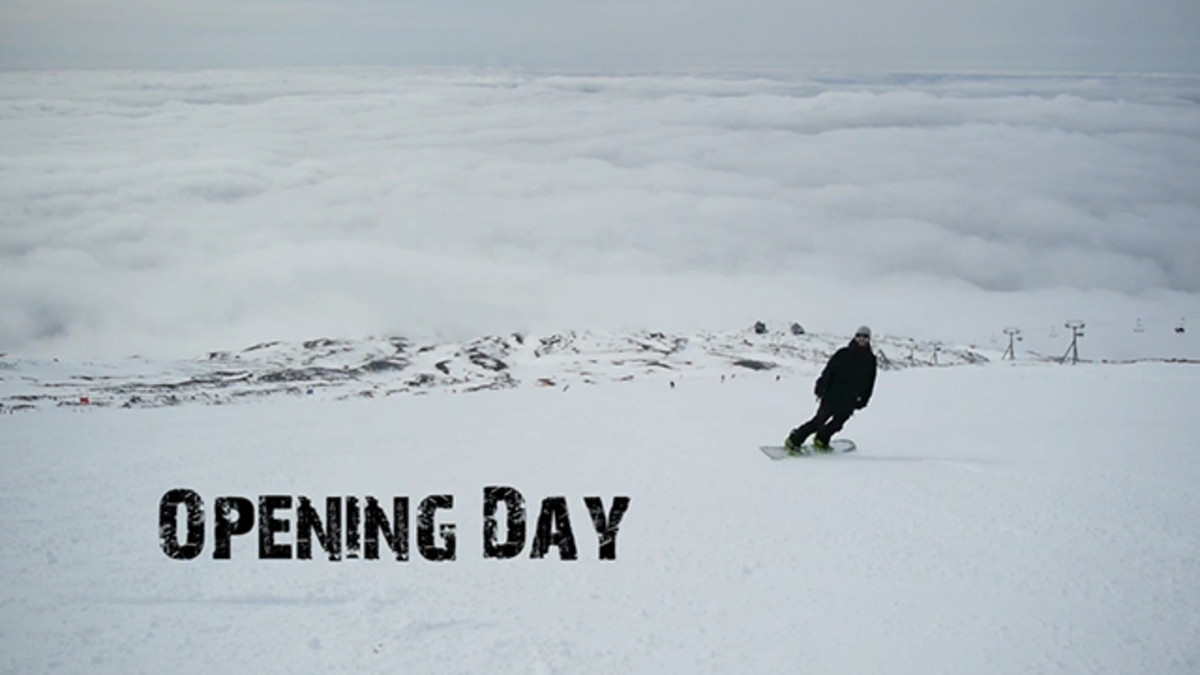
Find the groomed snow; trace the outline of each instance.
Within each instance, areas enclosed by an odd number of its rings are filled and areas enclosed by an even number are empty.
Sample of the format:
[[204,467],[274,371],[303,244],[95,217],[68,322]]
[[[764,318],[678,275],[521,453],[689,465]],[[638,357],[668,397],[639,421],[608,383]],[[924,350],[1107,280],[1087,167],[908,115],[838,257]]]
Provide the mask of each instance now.
[[[0,670],[7,672],[468,672],[1185,673],[1200,670],[1200,517],[1200,443],[1195,432],[1200,372],[1193,364],[1069,365],[992,363],[987,365],[882,372],[873,403],[845,430],[861,450],[852,455],[770,461],[757,451],[812,413],[811,373],[751,373],[728,379],[683,377],[672,389],[665,380],[338,401],[286,398],[242,405],[138,409],[56,409],[0,417]],[[434,564],[413,553],[409,562],[354,560],[259,560],[254,533],[234,539],[231,561],[212,560],[212,503],[219,496],[331,496],[422,497],[453,494],[456,506],[438,517],[457,526],[457,560]],[[580,559],[564,563],[553,548],[546,559],[482,559],[482,489],[490,484],[515,486],[529,502],[531,535],[542,497],[566,496]],[[206,500],[208,544],[195,561],[170,560],[159,547],[158,506],[164,492],[189,487]],[[619,531],[616,561],[600,561],[583,496],[632,499]]]

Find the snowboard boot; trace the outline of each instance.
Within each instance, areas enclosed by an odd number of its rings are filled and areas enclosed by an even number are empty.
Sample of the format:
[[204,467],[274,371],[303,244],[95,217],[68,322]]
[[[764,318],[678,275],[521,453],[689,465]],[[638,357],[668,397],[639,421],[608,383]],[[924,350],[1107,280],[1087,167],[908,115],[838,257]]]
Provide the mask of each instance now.
[[832,452],[832,449],[827,441],[823,440],[818,436],[813,439],[813,447],[817,452],[826,453]]
[[801,447],[803,443],[804,439],[799,437],[794,431],[784,440],[784,448],[790,453],[797,453],[802,452]]

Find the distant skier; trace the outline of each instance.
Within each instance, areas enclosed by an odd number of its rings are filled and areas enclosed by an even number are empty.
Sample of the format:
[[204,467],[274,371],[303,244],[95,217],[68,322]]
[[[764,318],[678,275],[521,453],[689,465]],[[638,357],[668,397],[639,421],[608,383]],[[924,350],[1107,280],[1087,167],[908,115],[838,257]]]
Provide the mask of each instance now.
[[861,326],[848,346],[839,349],[829,360],[815,385],[814,393],[820,400],[817,412],[812,419],[790,432],[784,444],[789,451],[797,450],[814,432],[813,448],[820,452],[830,452],[829,442],[832,435],[841,430],[848,419],[855,411],[866,407],[872,395],[877,369],[877,362],[870,345],[871,333],[869,326]]

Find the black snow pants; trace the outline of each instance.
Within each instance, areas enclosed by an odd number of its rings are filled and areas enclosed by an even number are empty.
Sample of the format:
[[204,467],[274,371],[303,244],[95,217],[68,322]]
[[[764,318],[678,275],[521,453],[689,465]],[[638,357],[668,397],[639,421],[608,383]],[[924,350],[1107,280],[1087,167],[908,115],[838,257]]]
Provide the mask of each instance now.
[[828,443],[833,434],[841,430],[846,422],[853,414],[854,410],[853,405],[837,404],[822,399],[817,411],[813,418],[806,422],[791,433],[791,441],[799,446],[811,435],[815,433],[817,438],[824,442]]

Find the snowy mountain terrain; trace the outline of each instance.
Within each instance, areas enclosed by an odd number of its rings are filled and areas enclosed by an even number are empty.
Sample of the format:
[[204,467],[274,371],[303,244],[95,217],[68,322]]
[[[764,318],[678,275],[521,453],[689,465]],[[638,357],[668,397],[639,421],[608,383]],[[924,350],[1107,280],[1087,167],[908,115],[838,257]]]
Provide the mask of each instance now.
[[[909,367],[904,341],[880,339],[875,347],[889,357],[869,407],[852,417],[843,434],[859,443],[855,454],[770,461],[756,447],[776,442],[812,412],[811,380],[840,337],[748,333],[677,336],[651,334],[528,336],[439,345],[396,339],[270,345],[183,362],[56,363],[6,358],[5,407],[32,406],[37,412],[0,417],[0,672],[154,672],[658,673],[667,672],[974,673],[1196,672],[1199,667],[1200,462],[1193,412],[1200,401],[1200,369],[1191,364],[1146,363],[1063,366],[946,347],[937,360],[963,367]],[[486,558],[488,488],[519,491],[528,514],[526,536],[511,539],[511,520],[498,531],[515,546],[512,558]],[[380,556],[362,555],[364,505],[409,500]],[[611,514],[619,497],[629,499],[607,559],[588,499]],[[174,491],[190,491],[203,509],[195,524],[164,501]],[[167,524],[178,541],[202,531],[193,558],[166,555]],[[450,536],[457,538],[452,556],[438,560],[426,554]],[[554,538],[534,555],[544,513]],[[469,395],[392,395],[479,389],[496,389]],[[917,347],[911,364],[932,363],[932,353]],[[444,506],[425,519],[419,510],[432,498]],[[244,503],[247,520],[217,508]],[[89,395],[87,414],[68,401]],[[285,556],[264,558],[264,541]],[[246,399],[256,405],[203,405]]]
[[[652,332],[605,334],[568,332],[543,335],[489,336],[461,343],[423,342],[399,336],[357,340],[316,339],[297,344],[274,342],[259,344],[237,351],[217,351],[189,361],[156,361],[138,358],[100,361],[77,361],[0,357],[0,410],[11,412],[58,406],[153,407],[193,403],[218,404],[276,396],[308,396],[337,399],[443,392],[465,392],[534,386],[553,387],[642,379],[676,380],[699,377],[734,377],[740,373],[793,373],[817,369],[849,337],[746,330],[681,335]],[[936,342],[884,337],[875,344],[884,368],[983,363],[998,356],[969,347],[943,346]]]
[[[1191,74],[798,72],[774,62],[770,70],[543,72],[509,67],[0,71],[0,673],[441,673],[1200,674],[1200,330],[1200,79]],[[871,401],[838,436],[858,443],[854,453],[771,460],[760,453],[814,413],[813,378],[849,334],[793,333],[790,322],[844,332],[869,322],[882,369]],[[187,27],[154,36],[133,13],[84,22],[100,3],[73,3],[75,27],[129,23],[154,42],[188,50]],[[486,17],[441,3],[507,41],[524,42],[507,4]],[[337,6],[338,18],[365,9],[372,31],[409,50],[386,15],[377,2]],[[589,13],[659,15],[675,28],[705,15],[576,2]],[[285,22],[311,33],[312,3],[294,3]],[[185,12],[216,36],[228,16],[203,19],[195,2]],[[802,23],[823,27],[826,7]]]

